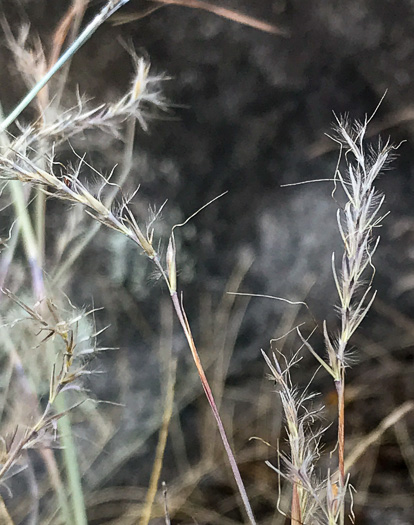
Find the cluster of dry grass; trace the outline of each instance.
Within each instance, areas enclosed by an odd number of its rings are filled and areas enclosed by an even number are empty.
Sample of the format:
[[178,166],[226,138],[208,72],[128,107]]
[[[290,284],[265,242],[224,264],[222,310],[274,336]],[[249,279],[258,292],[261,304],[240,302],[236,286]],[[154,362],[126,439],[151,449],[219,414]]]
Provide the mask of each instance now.
[[[413,410],[413,403],[406,402],[384,419],[380,426],[345,453],[346,370],[352,362],[350,341],[374,303],[375,251],[378,245],[377,229],[381,224],[384,199],[374,188],[375,180],[391,158],[393,149],[388,143],[371,147],[364,144],[368,121],[356,125],[339,120],[335,137],[344,154],[345,170],[338,169],[332,178],[338,209],[338,231],[344,247],[341,257],[332,258],[333,279],[338,293],[339,332],[333,336],[325,323],[320,331],[327,351],[327,359],[311,346],[309,335],[295,325],[295,314],[286,322],[286,337],[271,341],[271,353],[262,353],[283,408],[283,417],[273,409],[274,391],[267,381],[255,391],[224,390],[229,363],[248,300],[237,292],[252,261],[247,257],[235,270],[227,287],[235,293],[225,294],[216,312],[208,302],[202,314],[199,345],[194,339],[177,280],[177,259],[181,258],[176,242],[181,227],[216,199],[205,204],[183,223],[173,226],[165,239],[156,228],[162,208],[147,218],[136,214],[137,190],[127,196],[122,189],[128,180],[137,124],[146,131],[152,114],[167,107],[161,91],[162,76],[152,76],[149,64],[130,50],[134,75],[126,93],[116,102],[95,106],[79,97],[75,108],[61,106],[71,57],[88,37],[128,0],[110,0],[78,35],[87,2],[75,0],[56,31],[51,51],[46,54],[39,40],[30,38],[27,26],[15,31],[2,21],[8,45],[28,89],[28,96],[2,121],[0,178],[4,180],[2,198],[11,222],[3,246],[0,278],[2,286],[2,441],[0,478],[5,488],[1,509],[3,523],[139,523],[145,525],[152,519],[167,523],[172,519],[185,524],[193,514],[202,523],[235,523],[244,518],[253,524],[264,515],[267,523],[342,524],[353,517],[351,467],[384,432]],[[75,307],[66,293],[65,278],[102,225],[135,244],[137,257],[146,257],[168,292],[169,300],[160,300],[159,373],[163,379],[162,408],[132,441],[111,449],[124,408],[95,398],[93,377],[99,373],[99,354],[108,348],[99,347],[99,315],[93,307],[86,310]],[[105,176],[86,161],[86,154],[68,148],[69,140],[94,129],[124,143],[123,165]],[[337,431],[336,445],[327,451],[329,427],[322,418],[323,404],[313,393],[313,374],[308,377],[308,386],[294,383],[293,368],[311,358],[333,381],[336,405],[331,418]],[[101,489],[131,456],[137,455],[152,435],[157,434],[155,458],[150,467],[148,488],[129,487]],[[186,450],[188,439],[179,414],[198,398],[202,387],[216,425],[213,429],[209,413],[200,432],[200,456],[196,462],[189,459]],[[70,210],[65,218],[67,225],[55,248],[57,263],[47,266],[47,198]],[[218,486],[228,487],[225,471],[217,468],[218,463],[229,465],[237,490],[207,506],[196,487],[210,476]],[[195,366],[183,386],[176,384],[178,360],[172,333],[180,327]],[[175,481],[161,489],[160,482],[168,434],[181,467]],[[247,404],[245,433],[230,432],[232,419],[228,406]],[[34,101],[38,118],[28,125],[20,115]],[[119,361],[124,383],[128,383],[128,366],[121,351]],[[236,456],[232,450],[254,435],[258,437]],[[232,16],[234,20],[268,31],[249,18]],[[79,235],[84,210],[89,217],[88,230]],[[285,351],[287,338],[290,344],[300,348],[289,357]],[[20,241],[24,249],[24,265],[17,255]],[[205,363],[200,360],[198,348],[204,349]],[[70,150],[73,163],[62,160]],[[295,310],[305,304],[286,302]],[[89,446],[80,445],[79,434]],[[264,462],[274,455],[277,461]]]

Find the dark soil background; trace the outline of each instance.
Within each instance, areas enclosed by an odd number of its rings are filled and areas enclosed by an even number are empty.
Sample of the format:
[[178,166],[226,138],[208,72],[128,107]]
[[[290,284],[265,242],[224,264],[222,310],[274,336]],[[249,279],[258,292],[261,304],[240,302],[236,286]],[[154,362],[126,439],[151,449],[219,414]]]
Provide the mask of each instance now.
[[[120,26],[103,25],[73,59],[64,106],[74,103],[76,88],[98,102],[114,100],[126,90],[132,73],[131,60],[120,39],[151,60],[152,72],[167,74],[162,90],[170,102],[170,111],[149,123],[149,132],[137,131],[131,187],[141,184],[135,211],[145,221],[148,204],[158,207],[168,198],[158,234],[165,239],[171,227],[224,191],[229,192],[178,232],[180,285],[203,359],[215,370],[210,358],[222,336],[228,346],[234,342],[223,403],[224,418],[233,427],[235,447],[244,459],[241,468],[251,494],[259,523],[283,523],[274,518],[277,499],[277,480],[262,461],[275,456],[262,445],[259,459],[249,456],[249,436],[258,435],[276,446],[276,430],[267,427],[280,409],[271,382],[263,383],[265,369],[259,348],[268,349],[270,338],[281,335],[301,320],[307,333],[326,318],[333,333],[338,326],[333,307],[336,300],[331,268],[331,252],[340,248],[330,182],[288,187],[281,185],[308,180],[332,178],[339,153],[325,134],[330,132],[335,113],[361,119],[372,113],[386,92],[370,130],[401,145],[396,159],[377,185],[386,195],[386,208],[391,212],[384,222],[375,261],[378,298],[355,341],[356,365],[349,372],[348,443],[351,450],[396,407],[414,396],[413,342],[414,247],[414,3],[409,0],[307,0],[232,0],[219,4],[272,23],[284,31],[283,35],[268,34],[197,9],[168,6],[140,20]],[[117,433],[85,477],[85,494],[96,494],[109,487],[147,487],[156,441],[153,419],[161,414],[159,355],[160,308],[168,299],[163,287],[150,278],[151,268],[131,244],[102,229],[79,259],[65,290],[76,304],[91,303],[106,307],[97,324],[112,324],[103,341],[121,350],[102,359],[101,368],[106,373],[90,385],[99,397],[125,403]],[[392,429],[357,463],[350,478],[358,490],[355,509],[358,524],[414,524],[414,487],[413,416],[408,416],[396,429]],[[197,486],[177,512],[174,523],[237,523],[242,519],[236,511],[228,511],[224,502],[234,491],[220,451],[215,453],[224,467],[199,477]],[[69,1],[26,0],[19,3],[3,1],[3,12],[13,29],[27,18],[46,46]],[[183,406],[180,419],[190,466],[195,465],[203,454],[203,428],[213,423],[197,386]],[[77,152],[85,150],[96,167],[107,171],[122,158],[122,142],[96,133],[72,141]],[[306,300],[310,309],[292,313],[285,304],[265,299],[236,299],[225,327],[216,317],[238,272],[246,273],[239,291]],[[2,47],[0,95],[6,115],[24,93],[24,86],[12,64],[9,51]],[[173,348],[180,355],[177,390],[182,393],[193,369],[184,341],[175,325]],[[66,216],[60,204],[50,201],[48,265],[54,267],[53,243],[60,234]],[[162,479],[173,485],[183,469],[170,442]],[[313,384],[326,406],[332,404],[332,384],[320,371]],[[308,355],[295,373],[299,384],[306,386],[316,366]],[[145,434],[145,446],[108,466],[109,459]],[[106,515],[91,498],[90,519],[93,524],[109,522]],[[129,503],[121,499],[111,507],[111,518],[120,520]],[[272,405],[261,412],[259,392],[267,386]],[[132,0],[123,10],[132,14],[148,3]],[[102,3],[92,2],[84,21],[90,19]],[[299,346],[293,337],[284,346],[288,354]],[[315,348],[323,352],[319,329],[314,337]],[[327,451],[334,442],[335,428],[329,429]],[[328,423],[335,416],[332,407],[327,412]]]

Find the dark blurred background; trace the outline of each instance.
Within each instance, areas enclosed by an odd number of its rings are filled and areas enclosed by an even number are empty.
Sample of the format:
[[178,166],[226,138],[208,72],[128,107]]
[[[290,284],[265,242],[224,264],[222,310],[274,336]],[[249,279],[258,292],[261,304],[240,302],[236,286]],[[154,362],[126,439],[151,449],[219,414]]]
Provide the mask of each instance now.
[[[331,251],[341,252],[331,182],[281,187],[290,183],[332,178],[338,157],[337,146],[324,135],[331,132],[334,114],[359,119],[371,115],[386,92],[369,130],[372,141],[379,135],[400,145],[397,158],[378,182],[378,189],[386,195],[385,209],[391,212],[380,231],[381,242],[375,257],[377,300],[354,340],[355,364],[348,374],[347,428],[349,452],[402,402],[413,399],[414,181],[413,177],[414,69],[414,3],[409,0],[254,1],[235,0],[215,3],[280,27],[281,34],[270,34],[197,9],[168,5],[142,19],[116,26],[106,22],[74,57],[63,104],[67,109],[75,100],[76,89],[99,102],[116,100],[128,87],[132,72],[131,60],[122,42],[150,60],[153,73],[165,73],[162,89],[170,104],[169,111],[150,122],[148,133],[138,129],[129,187],[140,185],[135,210],[143,222],[149,205],[158,207],[168,198],[157,234],[166,239],[170,228],[224,191],[229,192],[177,232],[180,287],[207,372],[219,391],[225,383],[222,410],[241,463],[241,469],[260,523],[284,524],[277,512],[277,476],[264,465],[264,459],[275,459],[274,451],[261,443],[248,441],[254,434],[276,447],[280,426],[280,407],[272,383],[268,382],[260,349],[269,350],[269,339],[281,336],[301,321],[307,334],[319,323],[313,342],[322,354],[321,322],[327,318],[332,333],[339,327],[333,306],[337,299],[331,271]],[[78,305],[93,302],[106,310],[96,318],[99,325],[111,324],[102,340],[119,351],[104,356],[98,367],[106,373],[91,382],[96,396],[126,404],[115,415],[117,428],[84,477],[91,523],[134,523],[151,470],[162,403],[162,368],[158,351],[160,334],[170,321],[167,292],[151,276],[150,266],[130,242],[102,229],[76,262],[71,279],[61,286]],[[234,503],[234,489],[219,446],[211,448],[205,436],[212,421],[177,324],[171,342],[179,357],[177,392],[179,414],[173,426],[162,477],[171,488],[175,523],[238,523],[242,518]],[[410,415],[385,432],[352,469],[357,524],[414,524],[414,452],[412,441],[414,418]],[[19,3],[2,1],[3,13],[13,30],[28,19],[47,49],[53,31],[70,4],[64,1],[25,0]],[[122,142],[96,132],[72,140],[72,146],[98,168],[107,171],[122,159]],[[2,76],[0,94],[5,114],[25,92],[5,46],[0,55]],[[327,423],[336,421],[333,385],[320,371],[311,387],[321,392]],[[55,263],[53,247],[61,232],[62,204],[49,201],[48,212],[54,217],[47,235],[51,240],[47,248],[49,270]],[[226,291],[238,291],[306,301],[310,311],[267,299],[226,296]],[[293,375],[303,389],[317,366],[307,354]],[[132,0],[122,11],[131,15],[149,6],[149,2]],[[300,344],[292,336],[280,345],[289,356]],[[326,453],[333,449],[335,424],[327,433]],[[90,20],[102,3],[92,1],[84,21]]]

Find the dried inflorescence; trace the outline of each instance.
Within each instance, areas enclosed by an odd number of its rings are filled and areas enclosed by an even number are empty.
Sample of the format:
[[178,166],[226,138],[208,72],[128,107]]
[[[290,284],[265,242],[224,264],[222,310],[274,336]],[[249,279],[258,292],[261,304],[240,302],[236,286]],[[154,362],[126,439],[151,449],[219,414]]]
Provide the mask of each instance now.
[[77,313],[68,320],[63,317],[60,309],[51,300],[44,300],[31,307],[8,290],[4,288],[3,292],[8,298],[25,311],[28,316],[22,319],[16,319],[12,322],[12,326],[25,320],[31,321],[36,328],[37,333],[42,339],[31,351],[36,352],[44,352],[46,343],[51,340],[56,340],[54,346],[56,354],[50,375],[48,398],[43,412],[37,416],[33,413],[31,418],[36,418],[33,424],[25,428],[17,427],[10,437],[2,440],[3,444],[0,471],[0,481],[5,479],[10,470],[20,459],[25,450],[34,448],[49,447],[57,443],[57,424],[60,419],[79,404],[79,402],[65,410],[61,411],[55,409],[55,401],[61,393],[68,390],[83,391],[82,385],[80,381],[81,377],[92,373],[86,368],[89,360],[96,350],[94,342],[92,347],[84,347],[85,342],[95,338],[96,334],[90,334],[85,338],[78,337],[78,324],[94,311]]
[[[129,199],[122,198],[121,204],[116,208],[103,203],[101,197],[102,192],[106,186],[112,183],[89,166],[102,181],[100,189],[95,195],[80,179],[80,170],[86,163],[81,157],[76,167],[67,166],[65,169],[51,157],[46,158],[39,154],[36,148],[37,144],[52,143],[54,149],[64,140],[88,129],[98,128],[112,134],[118,135],[119,128],[128,119],[137,119],[145,130],[149,114],[148,107],[166,107],[166,103],[160,92],[159,86],[163,76],[151,76],[149,64],[141,58],[132,53],[135,67],[135,73],[129,90],[118,102],[111,104],[103,104],[91,109],[86,108],[84,103],[79,96],[77,107],[63,113],[58,113],[53,121],[49,119],[39,119],[38,123],[25,128],[20,135],[11,142],[6,144],[0,159],[1,178],[15,180],[35,185],[48,194],[83,205],[94,218],[105,225],[122,233],[138,244],[152,260],[157,256],[153,246],[153,231],[150,226],[144,234],[128,205]],[[55,170],[60,170],[60,174],[56,176]]]
[[[337,170],[337,178],[348,200],[343,209],[338,209],[337,220],[344,247],[340,275],[336,272],[335,261],[333,256],[333,272],[340,302],[338,308],[341,320],[341,331],[337,343],[337,349],[333,350],[326,337],[331,367],[347,365],[346,351],[349,340],[368,312],[375,297],[375,291],[369,299],[374,271],[372,259],[379,242],[379,237],[375,237],[375,228],[379,227],[385,215],[381,215],[381,208],[386,197],[376,191],[374,184],[377,178],[392,159],[393,146],[388,142],[383,145],[380,139],[377,148],[365,146],[365,135],[368,122],[351,125],[345,120],[338,123],[335,137],[346,152],[345,157],[347,161],[347,173],[344,177],[341,172]],[[372,271],[368,279],[365,273],[369,266]],[[362,297],[358,297],[360,289]],[[367,279],[369,284],[365,285]]]
[[[323,407],[310,408],[309,404],[317,396],[306,389],[300,394],[293,382],[290,371],[301,359],[297,352],[289,362],[284,356],[277,357],[273,352],[273,361],[262,351],[264,358],[271,372],[268,377],[277,384],[277,392],[281,401],[285,422],[289,453],[278,452],[284,468],[281,469],[268,462],[267,464],[279,474],[293,484],[292,505],[292,523],[317,523],[320,516],[328,517],[327,507],[324,500],[326,492],[326,482],[319,480],[316,471],[316,465],[320,456],[320,441],[325,429],[315,430],[315,424],[320,418],[320,413]],[[282,368],[280,358],[285,364]]]
[[59,112],[54,120],[40,126],[34,125],[23,132],[30,137],[30,144],[35,140],[47,139],[58,143],[84,131],[95,128],[121,139],[120,129],[127,119],[136,119],[144,130],[148,130],[148,121],[156,108],[163,110],[167,108],[167,103],[160,90],[160,82],[165,79],[164,75],[150,75],[150,64],[140,57],[134,56],[134,65],[135,71],[130,88],[118,101],[108,104],[104,103],[94,107],[89,107],[88,103],[78,93],[76,106],[63,112]]
[[80,204],[85,207],[88,212],[93,218],[111,228],[125,235],[143,249],[147,256],[153,259],[157,256],[153,246],[153,236],[152,229],[143,233],[125,199],[118,209],[110,209],[102,202],[101,193],[109,181],[102,177],[104,181],[98,194],[94,195],[78,178],[83,161],[81,160],[77,168],[71,171],[66,170],[63,176],[59,177],[53,172],[54,162],[50,161],[48,170],[44,169],[37,165],[26,156],[22,154],[16,154],[14,161],[4,156],[0,158],[0,167],[3,179],[16,180],[34,185],[40,185],[43,191],[58,198]]
[[160,89],[161,82],[167,78],[163,74],[155,75],[150,74],[150,63],[132,52],[134,70],[135,70],[129,89],[122,95],[118,101],[111,103],[103,103],[91,108],[89,101],[78,93],[76,106],[65,110],[54,110],[52,105],[40,111],[41,115],[34,124],[27,126],[21,126],[21,134],[18,139],[13,145],[14,150],[18,146],[20,151],[29,149],[34,154],[38,145],[45,141],[57,145],[80,133],[93,129],[98,129],[117,138],[122,138],[121,129],[127,120],[136,119],[144,130],[148,130],[148,121],[157,108],[163,111],[167,109],[168,104]]
[[[334,338],[329,335],[326,322],[322,328],[328,355],[328,362],[321,358],[297,328],[302,345],[310,351],[320,364],[333,378],[338,396],[338,471],[332,477],[329,471],[319,484],[314,476],[315,463],[319,457],[318,446],[324,431],[315,432],[312,428],[313,422],[308,419],[311,414],[303,408],[304,396],[297,397],[290,378],[291,363],[282,370],[275,356],[273,364],[266,355],[266,361],[272,372],[272,377],[278,385],[285,417],[290,451],[289,456],[280,454],[287,470],[283,473],[275,469],[293,483],[292,502],[292,523],[326,523],[330,524],[344,523],[346,494],[349,487],[349,479],[345,470],[344,453],[345,443],[344,420],[345,369],[349,364],[349,341],[370,309],[377,293],[371,291],[371,284],[375,271],[372,260],[379,242],[374,230],[380,226],[385,215],[380,214],[385,197],[376,191],[374,184],[379,175],[391,159],[394,148],[389,142],[383,143],[379,140],[377,148],[365,145],[365,137],[368,121],[351,125],[346,120],[338,120],[334,138],[345,152],[346,166],[346,176],[337,168],[333,196],[339,184],[347,200],[344,206],[339,205],[337,221],[344,248],[339,272],[336,267],[334,254],[332,258],[333,275],[339,298],[338,310],[341,322],[340,334]],[[305,417],[299,417],[300,409],[305,410]]]

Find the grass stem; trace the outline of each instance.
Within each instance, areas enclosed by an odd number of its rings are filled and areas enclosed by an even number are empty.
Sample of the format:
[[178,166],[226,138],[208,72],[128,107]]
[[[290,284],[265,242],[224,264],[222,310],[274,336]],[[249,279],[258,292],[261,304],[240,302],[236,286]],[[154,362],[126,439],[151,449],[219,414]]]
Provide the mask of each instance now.
[[[64,460],[71,497],[73,517],[74,518],[73,525],[88,525],[87,517],[81,480],[81,476],[76,449],[75,441],[74,441],[71,423],[68,415],[58,420],[59,431],[63,448],[63,452]],[[64,392],[56,398],[55,403],[56,409],[60,412],[66,411],[66,404],[64,398]]]
[[170,360],[170,366],[168,372],[168,382],[165,396],[163,417],[157,445],[154,463],[149,485],[144,506],[139,523],[139,525],[148,525],[151,515],[152,506],[158,489],[158,485],[162,467],[164,454],[168,435],[169,427],[173,411],[174,403],[176,373],[177,361],[175,358]]
[[199,356],[191,331],[189,324],[184,311],[179,301],[177,293],[173,292],[171,297],[176,313],[185,335],[189,346],[206,396],[209,403],[217,425],[233,474],[235,480],[247,515],[249,520],[252,525],[256,525],[256,521],[249,501],[239,469],[229,442],[220,416],[216,405],[215,400],[200,360]]

